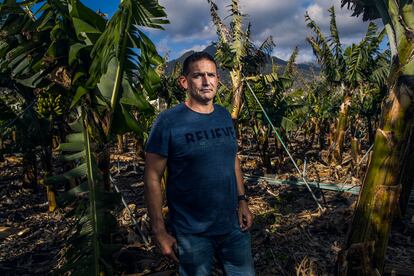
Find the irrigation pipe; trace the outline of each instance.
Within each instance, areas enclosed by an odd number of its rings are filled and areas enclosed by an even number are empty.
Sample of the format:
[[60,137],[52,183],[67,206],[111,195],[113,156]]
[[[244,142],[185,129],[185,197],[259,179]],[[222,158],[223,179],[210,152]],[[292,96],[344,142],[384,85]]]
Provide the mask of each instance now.
[[274,126],[265,110],[248,82],[246,81],[247,86],[255,99],[259,106],[262,110],[267,120],[271,126],[278,139],[287,153],[290,159],[294,165],[297,171],[301,177],[305,185],[311,194],[317,205],[322,212],[326,209],[321,206],[321,205],[310,187],[306,179],[297,165],[287,147],[281,138],[279,134]]
[[[359,195],[361,188],[361,186],[352,185],[344,183],[329,183],[311,182],[307,183],[312,187],[318,187],[323,190],[333,191],[343,193],[348,193],[354,195]],[[303,181],[277,179],[273,177],[267,177],[259,176],[244,174],[244,178],[246,181],[253,182],[265,181],[268,185],[275,186],[282,185],[297,186],[301,186],[305,185]],[[411,194],[409,198],[408,206],[414,206],[414,187],[411,191]]]
[[[323,190],[349,193],[354,195],[358,195],[360,191],[360,186],[351,185],[347,184],[323,183],[317,182],[308,182],[309,186]],[[297,186],[301,186],[305,185],[303,181],[287,180],[279,179],[271,177],[266,177],[250,175],[244,175],[244,178],[248,181],[260,182],[260,180],[265,181],[270,185],[282,185]]]
[[362,158],[358,163],[358,167],[362,162],[366,157],[367,157],[369,153],[372,149],[374,145],[373,143]]
[[117,193],[118,192],[120,194],[121,198],[121,200],[124,206],[128,211],[131,218],[141,238],[145,244],[147,247],[149,243],[149,241],[148,240],[142,232],[137,221],[136,220],[131,210],[125,200],[120,190],[116,184],[114,182],[112,177],[110,177],[110,179]]

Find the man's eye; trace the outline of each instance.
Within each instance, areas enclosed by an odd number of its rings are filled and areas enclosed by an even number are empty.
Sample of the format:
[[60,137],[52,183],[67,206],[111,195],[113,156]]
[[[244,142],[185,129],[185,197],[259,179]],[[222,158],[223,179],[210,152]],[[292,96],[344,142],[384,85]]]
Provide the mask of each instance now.
[[193,78],[198,78],[202,77],[206,75],[211,78],[214,78],[218,75],[215,73],[207,73],[203,74],[201,73],[199,74],[195,74],[194,73]]

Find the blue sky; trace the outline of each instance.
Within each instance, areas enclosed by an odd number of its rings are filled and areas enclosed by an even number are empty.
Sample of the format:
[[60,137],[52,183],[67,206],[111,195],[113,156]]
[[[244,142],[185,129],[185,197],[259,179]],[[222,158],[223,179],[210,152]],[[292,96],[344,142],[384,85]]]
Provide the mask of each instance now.
[[108,14],[109,17],[113,15],[117,8],[120,2],[121,1],[107,0],[103,1],[101,0],[81,0],[82,3],[90,8],[95,11],[99,10],[103,13]]
[[[272,34],[276,46],[272,54],[286,60],[296,45],[300,49],[298,62],[311,62],[315,60],[310,47],[304,38],[310,35],[304,20],[306,10],[322,29],[326,35],[329,31],[329,14],[327,10],[331,5],[335,6],[337,18],[337,23],[342,43],[346,45],[360,41],[367,29],[367,22],[362,22],[361,18],[351,17],[351,11],[340,8],[340,0],[239,0],[242,14],[247,14],[245,21],[250,21],[252,25],[252,39],[258,45]],[[164,55],[168,53],[172,60],[188,50],[201,50],[216,40],[216,31],[211,21],[207,0],[158,0],[165,9],[171,24],[165,26],[165,31],[147,30],[148,35],[155,43],[160,53]],[[91,0],[82,0],[84,4],[94,10],[98,10],[111,16],[117,9],[119,1],[109,0],[105,1]],[[231,0],[216,0],[220,16],[224,19],[229,15],[228,6]],[[381,21],[375,22],[381,26]]]

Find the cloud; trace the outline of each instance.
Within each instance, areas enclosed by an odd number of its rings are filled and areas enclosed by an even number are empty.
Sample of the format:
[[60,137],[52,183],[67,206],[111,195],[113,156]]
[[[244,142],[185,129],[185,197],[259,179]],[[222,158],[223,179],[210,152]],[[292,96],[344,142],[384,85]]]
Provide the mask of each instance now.
[[209,5],[206,0],[160,0],[159,3],[165,8],[170,24],[166,25],[165,28],[168,38],[176,42],[184,42],[186,39],[189,44],[192,40],[210,39],[214,39],[216,33],[210,18]]
[[[368,24],[359,18],[351,17],[351,11],[340,8],[340,1],[334,0],[294,0],[286,1],[264,0],[240,0],[240,7],[243,14],[247,14],[245,21],[250,21],[252,25],[252,40],[258,45],[272,34],[276,46],[274,54],[284,59],[289,56],[295,46],[298,46],[300,51],[298,61],[307,62],[312,60],[312,53],[310,47],[305,39],[310,34],[305,22],[304,15],[307,10],[311,17],[321,28],[324,34],[328,35],[330,18],[328,8],[333,5],[336,11],[337,25],[342,42],[346,45],[360,41],[366,31]],[[203,45],[208,45],[211,41],[215,41],[217,37],[215,28],[211,20],[209,5],[206,0],[159,0],[160,4],[165,7],[170,24],[165,27],[166,31],[162,32],[156,31],[151,31],[158,38],[164,49],[170,49],[172,59],[178,56],[186,49],[199,49]],[[228,24],[231,18],[228,19],[230,0],[216,0],[221,18]]]
[[183,49],[179,54],[179,56],[189,51],[195,51],[195,52],[204,50],[206,48],[210,45],[208,44],[197,44],[195,45],[191,46],[193,47]]

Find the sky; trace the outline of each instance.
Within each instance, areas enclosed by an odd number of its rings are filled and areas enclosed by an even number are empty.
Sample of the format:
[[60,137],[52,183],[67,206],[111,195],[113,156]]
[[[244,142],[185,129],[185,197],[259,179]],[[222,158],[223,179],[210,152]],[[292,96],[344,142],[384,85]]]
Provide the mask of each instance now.
[[[340,7],[340,0],[239,0],[240,8],[245,17],[245,23],[249,21],[252,25],[251,29],[252,39],[256,45],[260,45],[267,37],[272,36],[276,46],[272,54],[282,59],[287,60],[295,46],[299,47],[298,63],[314,62],[315,58],[309,45],[305,38],[311,34],[305,23],[304,15],[307,10],[312,19],[321,27],[324,34],[328,35],[330,18],[328,8],[334,5],[336,13],[337,25],[342,43],[346,46],[359,42],[366,33],[368,22],[363,22],[361,18],[351,16],[352,11]],[[145,30],[155,44],[161,55],[168,53],[170,59],[175,59],[187,51],[191,50],[198,51],[202,50],[213,42],[217,41],[216,29],[211,20],[209,4],[206,0],[159,0],[160,5],[165,8],[170,24],[164,26],[165,30]],[[99,9],[110,17],[117,8],[119,1],[107,0],[104,6],[100,0],[82,0],[84,4],[94,10]],[[228,24],[230,20],[229,4],[232,0],[214,0],[219,8],[219,15]],[[379,20],[374,22],[381,28],[382,24]]]

